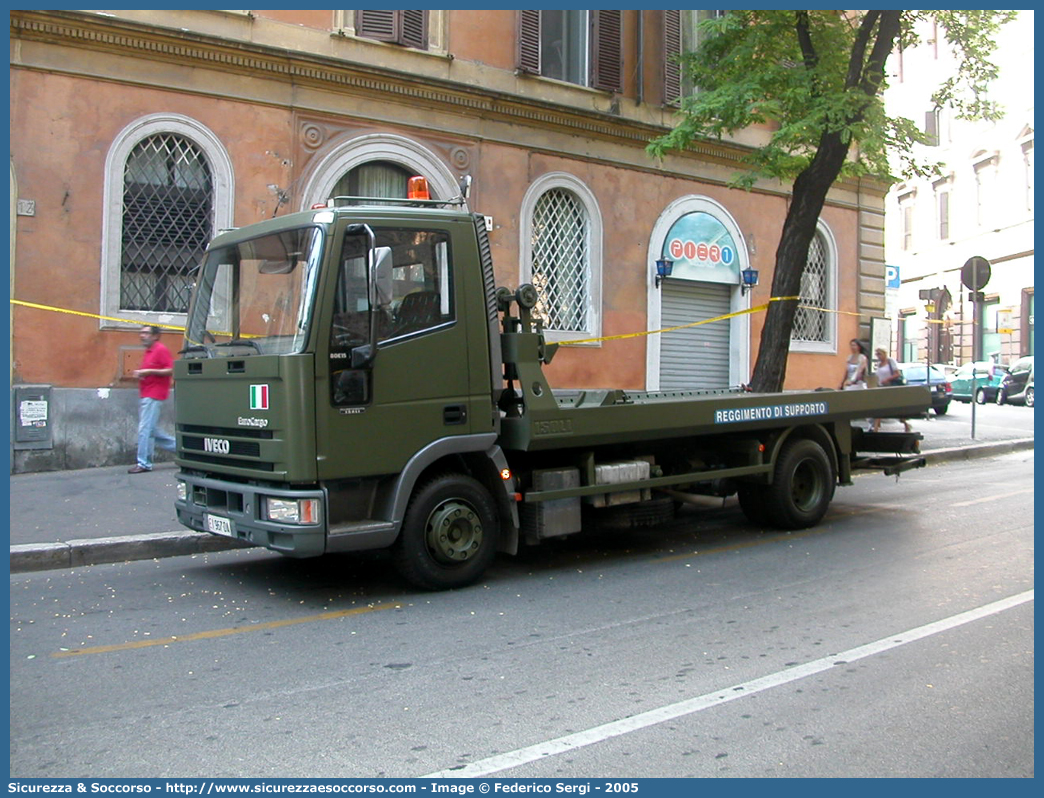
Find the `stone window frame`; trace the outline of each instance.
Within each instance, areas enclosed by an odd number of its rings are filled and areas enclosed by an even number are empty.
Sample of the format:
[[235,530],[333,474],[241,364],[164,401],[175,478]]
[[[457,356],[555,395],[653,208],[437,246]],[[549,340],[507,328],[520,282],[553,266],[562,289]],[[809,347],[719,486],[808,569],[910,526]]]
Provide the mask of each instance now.
[[434,153],[415,141],[396,134],[374,133],[359,136],[332,144],[308,169],[302,181],[300,210],[307,210],[317,203],[326,203],[339,179],[353,168],[372,161],[386,161],[400,166],[414,174],[423,175],[428,178],[433,198],[448,200],[459,195],[458,180],[448,166]]
[[184,137],[200,149],[208,160],[213,182],[213,209],[212,230],[214,234],[233,226],[234,212],[234,170],[230,156],[218,137],[202,123],[182,114],[160,112],[141,117],[127,125],[115,136],[106,157],[104,172],[101,254],[100,329],[133,329],[145,324],[185,325],[187,313],[124,310],[120,308],[123,203],[124,199],[124,173],[129,156],[140,142],[153,136],[171,134]]
[[837,354],[838,348],[837,324],[839,269],[839,252],[835,236],[829,226],[821,218],[817,223],[816,237],[821,238],[827,261],[826,275],[827,285],[825,292],[826,303],[825,307],[826,311],[825,337],[823,341],[790,340],[789,352]]
[[448,55],[447,44],[448,39],[447,32],[448,12],[444,10],[426,10],[427,18],[426,26],[427,40],[427,48],[420,48],[404,45],[400,45],[361,35],[356,29],[356,10],[335,10],[334,15],[334,33],[352,38],[387,46],[396,46],[403,47],[417,53],[425,53],[438,56],[444,56]]
[[[602,328],[602,311],[603,247],[604,225],[600,208],[594,193],[578,178],[566,172],[553,172],[542,175],[533,181],[523,198],[520,209],[519,284],[532,282],[532,239],[534,214],[538,200],[548,191],[557,189],[571,192],[579,201],[586,211],[590,225],[590,244],[587,268],[590,307],[588,308],[587,329],[582,331],[545,330],[545,340],[556,342],[600,337]],[[601,346],[596,342],[585,346]]]

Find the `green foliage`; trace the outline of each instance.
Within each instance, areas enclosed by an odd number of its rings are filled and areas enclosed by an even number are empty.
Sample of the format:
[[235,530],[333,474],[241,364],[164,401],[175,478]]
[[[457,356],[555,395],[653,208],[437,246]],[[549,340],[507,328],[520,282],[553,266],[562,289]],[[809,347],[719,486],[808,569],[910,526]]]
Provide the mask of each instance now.
[[918,158],[913,144],[928,142],[918,125],[909,119],[887,116],[881,95],[888,83],[882,59],[874,59],[874,45],[883,25],[874,14],[900,14],[898,42],[883,42],[887,52],[919,43],[918,31],[934,20],[946,45],[955,52],[958,71],[932,95],[937,107],[950,106],[960,118],[996,119],[1001,113],[986,92],[998,69],[988,60],[995,46],[993,37],[1000,25],[1014,18],[1015,12],[965,10],[961,11],[842,12],[829,10],[739,10],[701,23],[707,35],[697,51],[680,55],[681,69],[699,90],[681,100],[678,124],[672,131],[648,144],[648,152],[658,158],[702,139],[722,139],[752,127],[764,128],[769,141],[751,152],[745,162],[750,169],[737,175],[733,184],[748,188],[761,178],[792,180],[809,166],[825,136],[837,136],[850,150],[840,175],[891,176],[890,154],[898,155],[904,175],[933,173],[937,165]]

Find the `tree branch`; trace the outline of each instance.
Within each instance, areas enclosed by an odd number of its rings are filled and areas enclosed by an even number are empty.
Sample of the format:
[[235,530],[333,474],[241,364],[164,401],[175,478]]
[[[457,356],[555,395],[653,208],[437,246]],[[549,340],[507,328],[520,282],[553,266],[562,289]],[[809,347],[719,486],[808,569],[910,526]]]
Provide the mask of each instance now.
[[880,11],[868,11],[862,21],[853,44],[845,81],[845,88],[855,88],[860,82],[863,75],[864,60],[867,46],[874,28],[881,13]]
[[886,61],[893,48],[900,29],[900,11],[892,10],[880,12],[880,21],[876,40],[865,69],[860,88],[867,96],[871,97],[876,95],[884,78],[884,69]]

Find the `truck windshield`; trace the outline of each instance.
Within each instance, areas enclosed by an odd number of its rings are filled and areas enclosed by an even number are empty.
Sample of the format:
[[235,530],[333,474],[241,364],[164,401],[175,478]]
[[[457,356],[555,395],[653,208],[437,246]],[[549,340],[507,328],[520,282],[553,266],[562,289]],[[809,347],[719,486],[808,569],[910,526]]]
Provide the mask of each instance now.
[[301,352],[305,344],[319,269],[324,237],[319,227],[305,227],[271,234],[210,250],[200,270],[186,330],[184,357],[214,357],[259,354],[285,354]]

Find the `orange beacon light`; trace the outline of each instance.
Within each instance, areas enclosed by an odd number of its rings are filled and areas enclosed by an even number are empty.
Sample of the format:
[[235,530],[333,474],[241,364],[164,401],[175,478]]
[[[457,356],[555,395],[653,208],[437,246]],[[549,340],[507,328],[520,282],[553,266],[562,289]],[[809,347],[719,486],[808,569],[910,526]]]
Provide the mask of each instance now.
[[407,190],[407,198],[411,200],[430,200],[430,196],[427,178],[420,176],[415,176],[408,179]]

